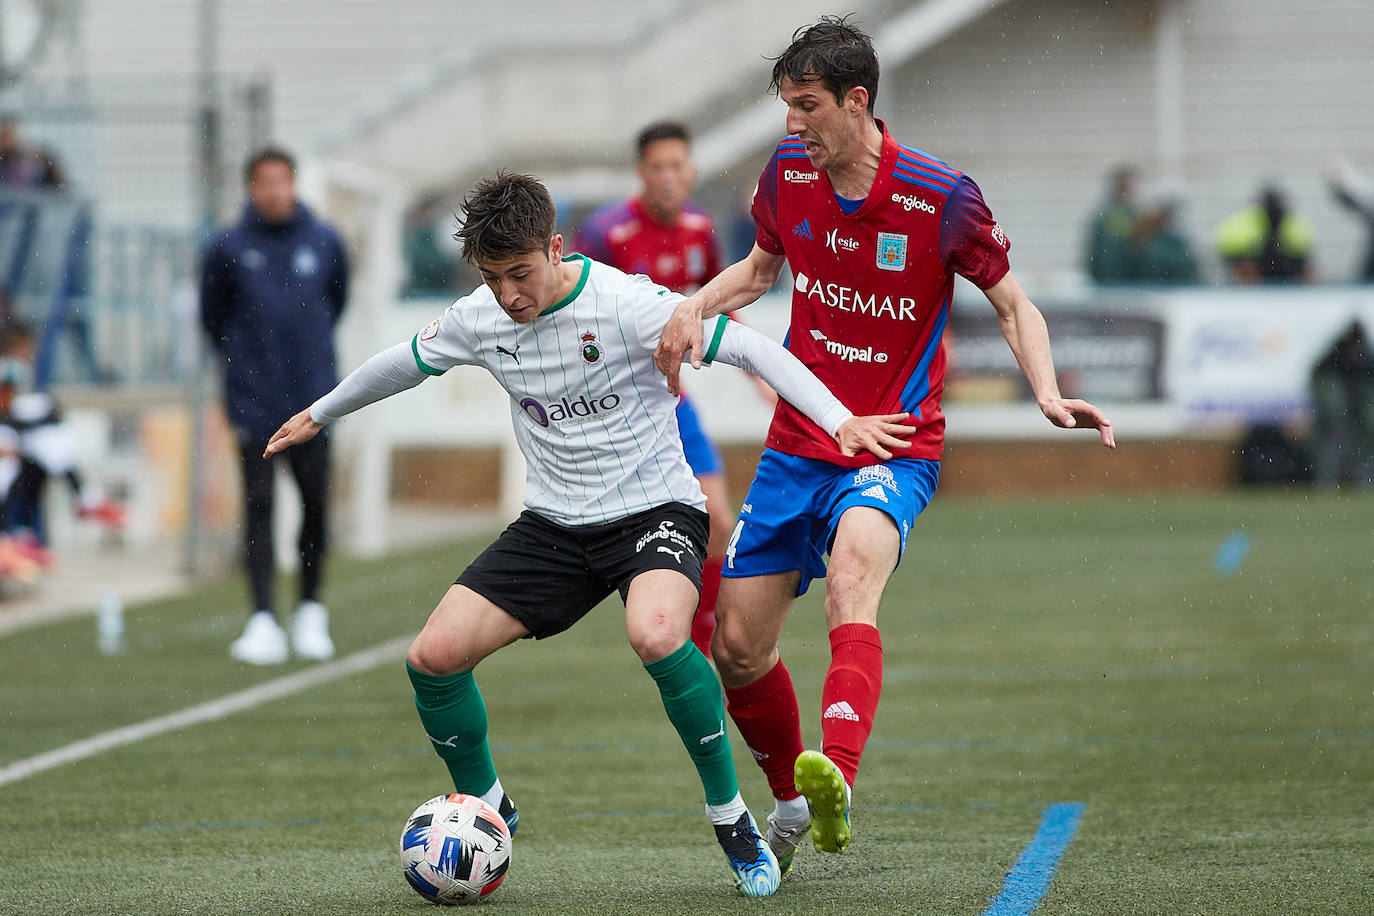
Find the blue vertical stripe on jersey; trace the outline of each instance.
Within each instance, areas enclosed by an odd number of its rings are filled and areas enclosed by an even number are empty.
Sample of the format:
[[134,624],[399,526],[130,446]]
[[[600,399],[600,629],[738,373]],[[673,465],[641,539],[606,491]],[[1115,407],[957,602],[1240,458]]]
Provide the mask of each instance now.
[[947,294],[941,303],[937,320],[925,348],[902,393],[900,401],[903,410],[907,411],[918,421],[925,419],[921,416],[920,406],[930,392],[929,368],[942,340],[943,332],[947,319],[952,295]]

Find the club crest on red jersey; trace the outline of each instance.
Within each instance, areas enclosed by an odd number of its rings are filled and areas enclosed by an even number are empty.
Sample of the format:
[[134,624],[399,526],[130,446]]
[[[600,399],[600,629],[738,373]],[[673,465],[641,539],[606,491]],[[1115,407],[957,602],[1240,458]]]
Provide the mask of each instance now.
[[881,269],[892,271],[901,271],[905,269],[907,258],[908,238],[907,234],[879,232],[877,249],[876,266]]

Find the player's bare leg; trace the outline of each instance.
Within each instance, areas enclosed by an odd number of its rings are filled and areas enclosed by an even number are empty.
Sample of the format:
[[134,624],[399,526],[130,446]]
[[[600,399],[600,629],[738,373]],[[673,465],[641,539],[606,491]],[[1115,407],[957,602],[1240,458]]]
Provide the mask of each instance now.
[[729,711],[766,778],[776,801],[765,836],[784,874],[790,869],[797,844],[806,836],[810,821],[806,804],[795,787],[793,764],[803,749],[795,691],[789,674],[776,647],[800,581],[799,571],[771,575],[723,579],[717,614],[718,625],[713,645],[717,666],[726,690]]
[[776,859],[762,838],[740,795],[726,728],[720,687],[706,659],[687,638],[698,593],[690,579],[678,571],[661,569],[645,571],[633,579],[626,597],[626,627],[630,642],[659,688],[665,710],[699,774],[706,798],[706,811],[741,892],[749,896],[768,896],[775,892],[781,877]]
[[488,721],[485,706],[471,671],[485,657],[527,634],[529,630],[506,611],[464,585],[451,586],[407,651],[407,669],[415,691],[415,702],[425,732],[448,769],[458,792],[479,796],[501,814],[514,834],[520,817],[496,775],[487,738]]
[[691,640],[708,658],[711,653],[711,641],[716,625],[716,607],[725,551],[732,532],[736,515],[729,502],[726,478],[723,473],[704,473],[696,476],[706,498],[710,524],[707,554],[703,564],[701,595],[691,629]]
[[900,542],[896,526],[888,515],[871,507],[857,506],[845,511],[837,527],[827,572],[826,614],[833,658],[824,682],[822,696],[822,752],[806,751],[796,759],[794,773],[797,788],[806,798],[812,814],[812,840],[818,851],[843,852],[850,840],[850,798],[861,755],[871,730],[881,690],[882,672],[882,644],[876,625],[881,596],[899,557]]

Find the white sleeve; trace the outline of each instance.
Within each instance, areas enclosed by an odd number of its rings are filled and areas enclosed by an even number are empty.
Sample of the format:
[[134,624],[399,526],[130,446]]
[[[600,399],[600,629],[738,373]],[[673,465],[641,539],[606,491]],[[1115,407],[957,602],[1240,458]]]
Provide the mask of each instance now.
[[429,376],[418,364],[411,342],[404,342],[377,353],[344,378],[333,390],[316,401],[310,408],[311,418],[317,423],[328,424],[367,405],[416,386]]
[[840,426],[853,415],[805,365],[779,343],[752,329],[722,315],[715,319],[716,327],[706,337],[706,359],[724,362],[742,369],[763,379],[782,397],[833,437]]

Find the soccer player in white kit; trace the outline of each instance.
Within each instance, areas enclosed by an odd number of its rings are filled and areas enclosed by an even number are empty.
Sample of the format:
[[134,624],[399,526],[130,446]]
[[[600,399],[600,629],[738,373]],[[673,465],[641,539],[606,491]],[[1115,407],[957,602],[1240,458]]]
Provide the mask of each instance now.
[[[564,256],[551,199],[540,181],[529,176],[502,172],[477,184],[463,204],[464,257],[480,269],[485,283],[407,341],[374,355],[329,393],[285,423],[267,445],[264,458],[313,437],[325,424],[458,365],[483,366],[507,390],[518,443],[527,461],[526,511],[456,579],[408,650],[407,666],[422,724],[460,792],[479,796],[501,812],[514,832],[519,816],[497,777],[487,738],[487,712],[471,672],[482,659],[519,638],[552,636],[571,626],[616,589],[622,595],[630,644],[658,685],[666,711],[699,773],[710,819],[742,894],[771,896],[781,880],[777,862],[739,795],[719,683],[704,655],[687,639],[699,592],[708,527],[704,496],[683,455],[674,415],[677,399],[666,391],[652,359],[662,328],[683,296],[579,255]],[[886,459],[912,430],[902,414],[856,418],[782,345],[722,317],[705,324],[702,361],[722,360],[757,375],[830,434],[847,455],[866,450]]]

